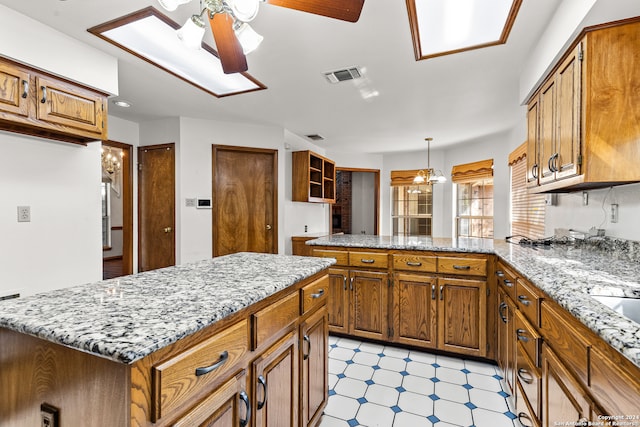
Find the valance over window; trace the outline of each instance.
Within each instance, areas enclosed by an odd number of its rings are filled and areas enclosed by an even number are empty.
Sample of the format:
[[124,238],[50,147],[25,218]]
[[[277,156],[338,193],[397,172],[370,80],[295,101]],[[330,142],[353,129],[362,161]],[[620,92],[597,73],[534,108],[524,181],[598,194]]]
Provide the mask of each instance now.
[[456,165],[452,167],[452,183],[462,183],[472,181],[477,181],[485,179],[493,179],[493,159],[489,159],[471,163]]

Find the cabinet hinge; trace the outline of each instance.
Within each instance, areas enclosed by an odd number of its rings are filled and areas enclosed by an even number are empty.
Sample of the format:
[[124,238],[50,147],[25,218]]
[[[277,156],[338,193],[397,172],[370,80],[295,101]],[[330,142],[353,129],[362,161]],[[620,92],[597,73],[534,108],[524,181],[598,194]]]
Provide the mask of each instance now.
[[582,154],[578,155],[577,159],[577,163],[578,165],[582,165],[583,160],[583,156],[581,155]]
[[389,337],[393,337],[394,333],[394,332],[393,328],[388,328],[388,335]]
[[138,163],[138,170],[141,171],[142,171],[142,163]]
[[584,59],[584,54],[581,48],[580,49],[578,53],[578,59],[579,61],[583,61]]
[[486,295],[489,296],[490,296],[490,289],[487,289],[486,291]]
[[389,277],[388,282],[388,286],[391,287],[393,286],[393,283],[391,279]]

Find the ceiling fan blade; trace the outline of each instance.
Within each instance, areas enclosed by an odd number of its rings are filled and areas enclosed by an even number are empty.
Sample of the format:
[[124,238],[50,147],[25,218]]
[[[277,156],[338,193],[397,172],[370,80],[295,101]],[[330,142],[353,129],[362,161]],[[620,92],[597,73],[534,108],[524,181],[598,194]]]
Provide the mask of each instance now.
[[229,74],[247,71],[248,69],[246,58],[241,45],[237,38],[233,29],[233,19],[228,13],[215,13],[213,17],[209,17],[212,30],[217,49],[224,73]]
[[266,3],[315,14],[350,22],[357,22],[360,16],[364,4],[364,0],[266,0]]

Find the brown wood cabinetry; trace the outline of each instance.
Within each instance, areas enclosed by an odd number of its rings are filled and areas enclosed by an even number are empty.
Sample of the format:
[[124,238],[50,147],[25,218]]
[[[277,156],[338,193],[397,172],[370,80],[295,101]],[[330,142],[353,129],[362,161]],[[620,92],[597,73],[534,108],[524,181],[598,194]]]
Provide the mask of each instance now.
[[315,256],[336,258],[343,267],[330,269],[329,324],[330,332],[372,339],[481,357],[490,357],[487,336],[493,336],[487,331],[496,324],[488,321],[488,313],[496,307],[488,302],[489,287],[485,278],[491,267],[488,256],[472,254],[441,254],[395,250],[391,251],[341,248],[318,247],[313,249]]
[[640,79],[640,20],[634,19],[587,28],[568,51],[530,100],[528,106],[528,167],[527,180],[532,191],[570,191],[608,186],[640,181],[640,171],[631,165],[640,150],[640,129],[637,125],[640,114],[629,106],[640,103],[640,95],[634,84]]
[[90,141],[107,139],[107,94],[90,89],[43,72],[0,57],[0,129],[25,134],[75,143],[85,144]]
[[513,395],[515,386],[515,350],[516,342],[513,337],[515,336],[514,321],[514,313],[515,307],[512,301],[501,287],[498,290],[498,315],[497,338],[497,361],[505,376],[505,383]]
[[[40,403],[46,402],[60,408],[60,425],[155,427],[231,426],[310,427],[317,424],[327,401],[327,301],[329,278],[325,271],[296,284],[154,352],[130,365],[119,363],[26,335],[0,328],[0,359],[7,362],[0,375],[0,383],[4,391],[0,395],[0,411],[3,423],[17,427],[40,425]],[[37,381],[22,381],[23,376],[37,374]]]
[[292,201],[302,202],[335,203],[336,186],[335,185],[336,178],[335,163],[331,160],[310,151],[298,151],[292,153]]

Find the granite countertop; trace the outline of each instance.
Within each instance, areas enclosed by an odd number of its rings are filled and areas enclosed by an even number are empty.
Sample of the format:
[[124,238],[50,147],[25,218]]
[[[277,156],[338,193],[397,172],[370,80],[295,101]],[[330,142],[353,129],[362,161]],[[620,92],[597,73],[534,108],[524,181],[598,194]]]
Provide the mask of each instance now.
[[307,245],[355,248],[371,248],[391,250],[419,250],[439,252],[464,252],[496,254],[503,259],[565,309],[640,368],[640,324],[618,313],[597,300],[592,296],[621,296],[640,298],[640,243],[613,239],[603,239],[583,242],[578,244],[555,244],[550,246],[534,247],[508,243],[503,240],[427,238],[391,236],[351,235],[338,235],[308,241]]
[[333,259],[251,253],[240,253],[98,282],[0,302],[0,326],[123,363],[130,364],[178,340],[210,325],[301,280],[309,277],[335,263]]

